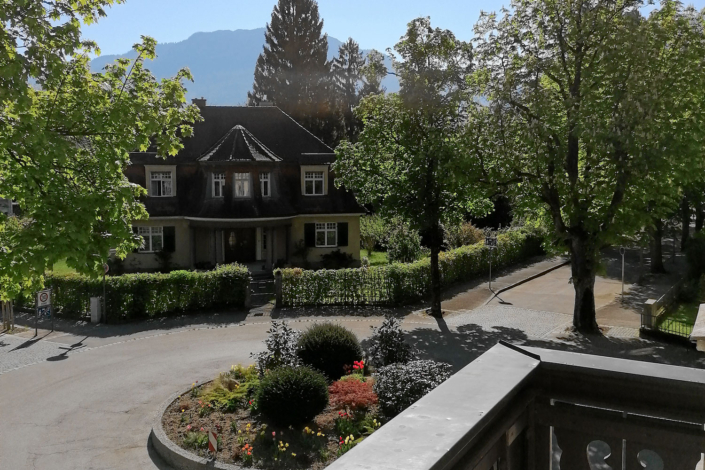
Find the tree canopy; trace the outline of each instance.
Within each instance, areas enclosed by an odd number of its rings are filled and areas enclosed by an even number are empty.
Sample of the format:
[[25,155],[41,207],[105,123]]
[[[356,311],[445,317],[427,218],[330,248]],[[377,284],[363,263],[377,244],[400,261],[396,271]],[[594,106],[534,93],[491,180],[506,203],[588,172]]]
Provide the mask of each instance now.
[[464,173],[458,171],[458,156],[462,154],[466,136],[463,132],[467,107],[466,82],[472,71],[472,54],[470,45],[457,39],[450,31],[432,28],[428,18],[420,18],[410,23],[406,34],[395,48],[401,59],[394,62],[402,87],[398,94],[372,95],[363,99],[356,111],[364,126],[356,145],[344,141],[336,150],[336,184],[352,189],[362,204],[372,203],[387,217],[399,216],[428,237],[431,247],[432,280],[434,287],[433,314],[440,315],[440,277],[438,269],[438,256],[443,239],[441,227],[444,222],[456,221],[469,211],[480,211],[488,207],[473,191]]
[[182,70],[173,78],[157,82],[144,65],[144,61],[155,57],[155,40],[145,37],[135,47],[139,57],[135,60],[119,59],[100,73],[90,73],[89,54],[100,52],[94,43],[81,39],[80,23],[90,24],[105,16],[104,8],[113,4],[113,0],[49,0],[41,2],[6,2],[0,5],[1,36],[0,61],[0,197],[17,201],[23,216],[22,222],[0,215],[0,295],[3,299],[15,297],[21,288],[36,287],[47,268],[62,259],[81,273],[96,274],[113,248],[120,257],[138,246],[139,238],[132,234],[131,222],[148,216],[138,198],[145,190],[128,182],[123,171],[129,163],[129,152],[151,149],[161,156],[173,155],[182,148],[179,138],[191,135],[191,125],[198,117],[198,108],[185,105],[185,90],[181,81],[191,79],[188,70]]
[[[703,171],[705,135],[703,128],[703,63],[705,56],[702,15],[673,1],[665,1],[646,18],[641,15],[642,0],[583,0],[568,2],[553,0],[514,0],[502,17],[485,13],[476,27],[477,94],[487,101],[487,106],[478,107],[474,118],[472,148],[468,155],[483,167],[483,181],[500,186],[514,197],[518,209],[544,214],[558,242],[571,252],[572,280],[576,291],[574,325],[584,331],[596,331],[594,290],[599,248],[647,225],[655,211],[664,213],[682,184]],[[479,124],[485,129],[481,134],[476,131]]]

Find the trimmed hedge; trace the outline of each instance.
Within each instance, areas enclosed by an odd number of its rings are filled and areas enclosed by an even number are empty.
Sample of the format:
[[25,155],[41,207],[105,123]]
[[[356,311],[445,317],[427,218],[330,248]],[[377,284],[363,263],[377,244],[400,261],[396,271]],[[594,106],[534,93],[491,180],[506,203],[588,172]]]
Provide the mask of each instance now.
[[[142,319],[203,309],[244,306],[250,282],[250,273],[246,267],[237,264],[221,265],[214,270],[206,272],[176,271],[166,274],[128,274],[120,276],[110,276],[106,278],[107,315],[110,322]],[[46,275],[45,286],[52,288],[52,304],[60,317],[77,319],[83,317],[90,309],[90,298],[103,296],[103,279],[75,275]]]
[[[282,303],[286,306],[331,305],[363,305],[368,304],[391,305],[401,305],[429,297],[431,292],[430,270],[430,258],[407,264],[397,263],[388,266],[366,267],[355,269],[310,271],[297,268],[281,270],[282,276]],[[498,237],[498,247],[491,251],[485,248],[483,242],[440,253],[439,260],[442,286],[446,287],[454,283],[473,279],[488,272],[490,256],[492,256],[492,268],[498,269],[542,253],[542,238],[534,233],[523,230],[515,230],[502,233]]]

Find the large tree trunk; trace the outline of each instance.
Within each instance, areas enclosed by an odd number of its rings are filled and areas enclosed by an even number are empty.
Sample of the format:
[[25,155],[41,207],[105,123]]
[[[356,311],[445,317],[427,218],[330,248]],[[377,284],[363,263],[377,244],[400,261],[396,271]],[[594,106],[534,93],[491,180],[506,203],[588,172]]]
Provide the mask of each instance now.
[[689,201],[687,197],[684,197],[681,204],[682,229],[681,244],[680,248],[682,252],[685,251],[690,235],[690,231],[691,213]]
[[666,272],[663,262],[662,244],[663,230],[663,221],[659,219],[655,221],[652,231],[651,250],[651,273],[657,274]]
[[439,264],[439,257],[442,241],[442,236],[439,236],[440,228],[431,229],[431,278],[432,302],[430,314],[435,317],[442,318],[441,297],[441,282]]
[[570,248],[572,280],[575,292],[574,313],[573,323],[575,328],[579,331],[585,333],[595,333],[599,331],[596,319],[594,288],[595,284],[596,266],[595,252],[589,245],[587,241],[575,238],[571,242]]
[[697,232],[701,231],[703,227],[703,223],[705,219],[705,213],[703,205],[699,200],[695,204],[695,211],[696,215],[695,220],[695,231]]

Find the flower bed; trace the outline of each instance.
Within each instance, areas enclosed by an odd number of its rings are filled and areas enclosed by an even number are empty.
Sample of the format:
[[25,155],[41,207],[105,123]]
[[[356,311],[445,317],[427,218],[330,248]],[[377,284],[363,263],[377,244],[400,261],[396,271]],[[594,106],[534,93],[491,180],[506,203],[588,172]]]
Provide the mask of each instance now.
[[[249,367],[234,366],[211,382],[200,385],[194,382],[191,388],[164,407],[160,425],[155,426],[156,447],[177,468],[210,468],[205,458],[215,458],[223,468],[252,467],[266,469],[322,469],[377,430],[380,426],[450,377],[450,366],[428,360],[416,360],[416,353],[404,340],[399,321],[389,317],[372,335],[372,348],[364,352],[353,332],[334,324],[315,324],[302,334],[284,323],[274,322],[268,333],[265,352],[251,355],[257,364]],[[217,434],[218,449],[214,454],[209,451],[209,431]],[[368,361],[380,369],[373,374]],[[393,350],[400,350],[402,354],[388,354]]]
[[[214,431],[218,437],[218,451],[215,456],[218,461],[244,467],[298,469],[322,469],[380,427],[381,419],[378,415],[377,399],[372,389],[372,381],[360,375],[352,375],[331,385],[331,401],[325,409],[308,422],[288,426],[274,423],[257,410],[256,385],[260,378],[253,365],[247,369],[234,365],[231,371],[208,383],[201,385],[194,383],[190,392],[180,396],[168,407],[162,418],[163,429],[170,440],[185,449],[201,457],[210,457],[208,450],[208,430]],[[238,401],[231,401],[220,390],[226,380],[233,380],[230,384],[234,391],[245,389]]]

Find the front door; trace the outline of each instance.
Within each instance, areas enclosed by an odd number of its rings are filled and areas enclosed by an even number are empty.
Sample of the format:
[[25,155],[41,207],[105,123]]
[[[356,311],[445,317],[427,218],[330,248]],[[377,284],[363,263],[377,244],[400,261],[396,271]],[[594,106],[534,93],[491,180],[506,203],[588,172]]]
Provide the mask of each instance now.
[[235,262],[244,263],[256,262],[256,228],[248,228],[246,229],[224,230],[225,240],[225,251],[224,255],[226,264]]

